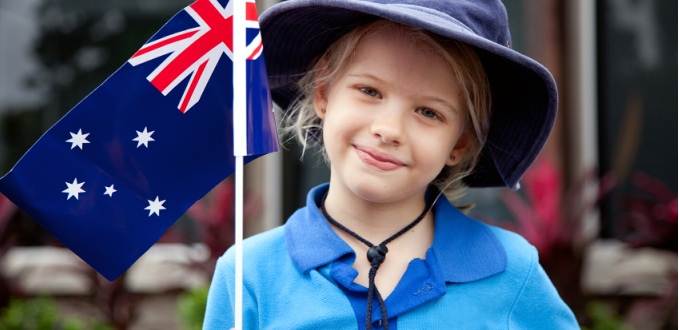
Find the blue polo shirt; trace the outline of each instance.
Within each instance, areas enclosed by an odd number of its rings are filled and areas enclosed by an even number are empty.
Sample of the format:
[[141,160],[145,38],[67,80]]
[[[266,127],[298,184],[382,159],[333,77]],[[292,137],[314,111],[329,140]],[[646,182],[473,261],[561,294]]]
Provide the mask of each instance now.
[[[435,226],[434,240],[424,259],[413,259],[393,292],[385,300],[390,329],[580,329],[573,314],[563,302],[538,262],[536,250],[518,235],[468,218],[443,197],[434,204]],[[334,232],[317,207],[329,187],[325,184],[310,190],[306,206],[292,215],[285,225],[244,240],[244,290],[243,315],[244,329],[364,329],[367,300],[367,288],[353,282],[358,273],[351,267],[356,257],[354,251]],[[230,329],[233,325],[234,250],[230,249],[219,259],[211,285],[203,329]],[[378,304],[373,302],[373,329],[383,328]]]

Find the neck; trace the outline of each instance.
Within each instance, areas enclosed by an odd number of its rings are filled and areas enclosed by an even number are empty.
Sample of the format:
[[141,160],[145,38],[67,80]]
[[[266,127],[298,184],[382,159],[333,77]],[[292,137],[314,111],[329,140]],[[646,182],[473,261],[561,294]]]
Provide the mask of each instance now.
[[[335,220],[368,240],[377,244],[408,225],[421,214],[426,205],[424,198],[424,191],[409,198],[393,202],[384,202],[367,200],[350,192],[346,192],[341,189],[342,185],[335,185],[331,183],[325,202],[326,210]],[[433,217],[429,214],[424,221],[433,221]],[[333,188],[339,186],[341,188]]]

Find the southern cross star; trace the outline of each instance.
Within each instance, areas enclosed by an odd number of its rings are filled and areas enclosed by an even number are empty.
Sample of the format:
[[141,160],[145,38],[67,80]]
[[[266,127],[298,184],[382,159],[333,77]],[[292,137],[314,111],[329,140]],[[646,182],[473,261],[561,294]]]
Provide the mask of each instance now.
[[151,136],[155,131],[148,132],[146,127],[145,127],[143,132],[137,131],[136,131],[138,136],[132,140],[138,142],[137,147],[138,148],[142,145],[144,145],[147,149],[148,147],[148,143],[151,141],[155,141]]
[[90,143],[86,138],[90,133],[83,134],[81,129],[79,129],[78,133],[75,133],[69,132],[71,136],[71,139],[65,141],[71,143],[71,149],[74,149],[77,145],[82,151],[83,147],[83,143]]
[[104,195],[109,195],[111,198],[113,194],[114,193],[118,190],[114,189],[114,185],[112,184],[111,186],[107,186],[105,187],[106,191],[105,190]]
[[79,195],[77,194],[86,192],[82,188],[85,182],[78,183],[77,178],[76,177],[72,183],[65,182],[68,188],[62,191],[64,193],[68,193],[67,201],[69,198],[74,197],[78,200]]
[[149,217],[154,213],[158,216],[159,216],[160,210],[165,210],[166,208],[162,206],[166,200],[164,200],[160,201],[158,195],[155,200],[155,201],[148,200],[149,204],[150,205],[145,208],[145,210],[149,210]]

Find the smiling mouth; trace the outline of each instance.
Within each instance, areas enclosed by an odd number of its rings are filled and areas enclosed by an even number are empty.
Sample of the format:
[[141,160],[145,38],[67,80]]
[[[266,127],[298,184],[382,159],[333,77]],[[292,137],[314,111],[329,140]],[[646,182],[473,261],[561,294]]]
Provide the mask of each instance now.
[[360,159],[365,163],[370,166],[378,169],[384,171],[390,171],[395,170],[404,166],[405,164],[387,154],[373,150],[355,146],[355,149]]

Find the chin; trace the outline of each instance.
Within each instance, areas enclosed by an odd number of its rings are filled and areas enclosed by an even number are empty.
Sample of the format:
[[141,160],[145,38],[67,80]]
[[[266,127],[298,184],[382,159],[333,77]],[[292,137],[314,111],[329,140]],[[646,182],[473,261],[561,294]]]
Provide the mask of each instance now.
[[355,180],[361,182],[346,182],[345,185],[346,189],[357,198],[361,199],[368,202],[377,203],[381,203],[386,202],[392,198],[391,194],[393,187],[387,186],[375,181],[379,180]]
[[396,187],[392,185],[380,185],[379,183],[371,184],[362,183],[351,188],[350,189],[353,193],[356,196],[367,202],[374,203],[394,203],[403,201],[409,198],[404,194],[406,187]]

